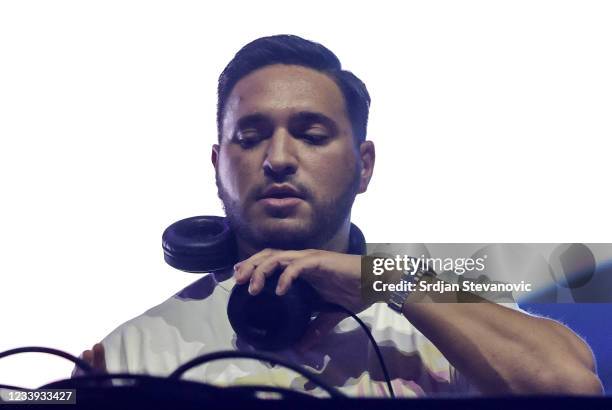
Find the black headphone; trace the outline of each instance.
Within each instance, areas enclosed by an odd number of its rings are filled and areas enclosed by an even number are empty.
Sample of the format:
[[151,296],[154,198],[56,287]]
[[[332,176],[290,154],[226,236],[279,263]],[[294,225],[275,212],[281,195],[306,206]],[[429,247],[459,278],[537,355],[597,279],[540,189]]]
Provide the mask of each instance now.
[[[315,290],[303,279],[297,279],[287,293],[282,296],[276,296],[275,290],[280,272],[266,280],[264,288],[257,296],[251,296],[248,292],[248,284],[236,285],[232,290],[228,304],[227,313],[231,325],[238,336],[257,349],[266,350],[280,350],[291,346],[301,339],[314,315],[320,310],[323,302]],[[198,273],[216,272],[231,269],[238,260],[236,241],[228,222],[224,217],[212,216],[197,216],[178,221],[169,226],[162,235],[162,244],[165,260],[170,266],[183,271]],[[365,237],[356,225],[351,224],[348,254],[365,255]]]

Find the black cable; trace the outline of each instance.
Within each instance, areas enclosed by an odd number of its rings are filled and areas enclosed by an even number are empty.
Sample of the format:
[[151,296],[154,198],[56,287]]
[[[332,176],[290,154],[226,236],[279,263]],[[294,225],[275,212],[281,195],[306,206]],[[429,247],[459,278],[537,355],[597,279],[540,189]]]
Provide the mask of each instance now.
[[[171,378],[154,376],[143,374],[117,373],[105,373],[101,374],[95,374],[78,376],[68,379],[52,382],[38,388],[39,389],[51,389],[80,388],[87,387],[92,383],[98,387],[101,382],[111,382],[116,379],[132,382],[151,382],[155,383],[161,380],[167,380]],[[280,394],[284,398],[312,399],[317,401],[317,398],[298,390],[291,389],[275,386],[255,385],[218,386],[210,384],[187,380],[188,381],[177,378],[171,380],[178,383],[192,383],[207,389],[212,393],[219,393],[223,392],[241,394],[247,393],[257,398],[255,393],[260,392],[268,392]],[[5,387],[17,390],[30,390],[25,388],[10,386]],[[104,386],[109,387],[113,387],[112,383]],[[4,386],[0,384],[0,389]]]
[[93,369],[87,362],[81,359],[63,351],[57,349],[44,347],[34,346],[29,346],[27,347],[22,347],[8,350],[0,353],[0,359],[9,356],[16,354],[25,353],[44,353],[53,355],[61,357],[66,359],[72,362],[81,369],[87,373],[92,373]]
[[129,379],[133,381],[147,381],[152,379],[156,379],[159,377],[146,374],[139,374],[125,373],[92,373],[85,375],[81,375],[62,380],[52,382],[40,387],[43,388],[55,388],[56,385],[63,385],[67,383],[79,383],[93,381],[97,382],[100,381],[106,381],[114,379]]
[[325,302],[322,308],[326,311],[339,311],[343,312],[347,314],[355,320],[361,327],[367,335],[375,351],[385,378],[389,393],[391,398],[396,398],[394,391],[391,381],[390,376],[383,357],[379,347],[370,330],[364,322],[354,313],[350,310],[343,306],[329,302]]
[[[301,391],[277,386],[255,385],[219,386],[188,380],[184,380],[177,378],[161,377],[142,374],[119,373],[111,374],[107,373],[79,376],[68,379],[52,382],[37,389],[80,389],[92,387],[96,388],[103,387],[119,387],[104,383],[117,379],[133,383],[119,386],[120,387],[144,386],[149,389],[160,386],[167,390],[170,394],[185,393],[185,388],[194,385],[198,387],[200,393],[207,393],[210,397],[244,399],[260,399],[256,393],[271,393],[279,395],[284,400],[319,400],[318,398]],[[14,388],[18,390],[28,390],[20,388]],[[177,385],[181,390],[176,389]]]
[[[161,380],[169,380],[166,377],[154,376],[147,374],[134,373],[97,373],[77,376],[67,379],[52,382],[42,386],[38,389],[56,389],[75,388],[90,387],[93,382],[94,387],[128,387],[137,386],[141,383],[153,382],[157,382]],[[199,385],[203,388],[207,388],[209,391],[216,392],[220,391],[220,387],[205,383],[193,382]],[[130,382],[129,384],[121,385],[115,385],[112,383],[114,379]],[[175,380],[182,383],[186,381],[179,380]]]
[[265,354],[253,352],[229,351],[220,351],[199,356],[181,365],[168,376],[170,378],[179,379],[188,370],[207,362],[224,359],[237,358],[253,359],[268,362],[274,365],[279,365],[290,369],[303,376],[323,389],[333,398],[345,398],[346,396],[337,389],[323,381],[319,376],[303,368],[278,358]]
[[313,400],[317,400],[317,398],[312,395],[302,392],[298,390],[284,388],[276,386],[254,385],[239,385],[235,386],[231,386],[223,387],[223,389],[229,392],[244,393],[242,392],[252,393],[253,395],[258,392],[265,392],[276,393],[281,395],[285,398],[288,398],[284,396],[292,396],[290,398],[308,399]]
[[[177,368],[169,377],[174,378],[179,378],[183,373],[191,368],[212,360],[218,360],[228,358],[249,358],[259,360],[266,361],[272,364],[277,364],[295,371],[321,387],[332,397],[346,397],[339,390],[327,384],[315,374],[283,360],[270,356],[259,353],[249,352],[225,351],[221,351],[200,356],[193,359]],[[87,373],[93,373],[93,368],[85,361],[70,354],[57,349],[35,346],[30,346],[12,349],[0,353],[0,359],[9,356],[22,353],[43,353],[50,354],[64,358],[70,361]],[[395,394],[393,389],[388,371],[381,352],[377,343],[369,329],[365,324],[358,316],[348,309],[342,306],[331,303],[327,303],[323,306],[330,310],[341,311],[354,318],[366,333],[372,344],[379,360],[386,381],[390,396],[395,399]]]

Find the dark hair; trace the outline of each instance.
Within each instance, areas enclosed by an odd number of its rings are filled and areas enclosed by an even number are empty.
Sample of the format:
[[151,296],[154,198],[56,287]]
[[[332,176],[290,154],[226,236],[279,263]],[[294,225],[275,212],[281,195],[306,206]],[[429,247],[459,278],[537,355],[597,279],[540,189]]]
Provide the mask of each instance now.
[[352,130],[357,142],[362,142],[366,138],[369,109],[371,100],[365,84],[356,76],[349,71],[342,69],[340,61],[334,53],[319,43],[313,42],[294,35],[276,35],[257,39],[249,43],[239,50],[220,75],[218,85],[217,124],[219,141],[221,140],[224,111],[227,100],[232,90],[238,81],[252,72],[263,67],[275,64],[297,65],[307,67],[324,73],[334,80],[343,94],[347,113],[352,125]]

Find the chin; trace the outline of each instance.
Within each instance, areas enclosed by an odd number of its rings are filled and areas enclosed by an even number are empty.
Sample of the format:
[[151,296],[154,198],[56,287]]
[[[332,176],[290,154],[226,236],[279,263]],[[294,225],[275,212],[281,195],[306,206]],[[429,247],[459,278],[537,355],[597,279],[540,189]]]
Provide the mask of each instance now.
[[305,248],[312,235],[312,225],[302,220],[295,218],[265,218],[264,220],[260,220],[252,225],[254,235],[260,243],[266,247],[282,249],[300,249]]
[[269,217],[260,219],[255,223],[253,225],[256,230],[269,235],[288,233],[302,236],[306,234],[310,231],[311,224],[300,218],[273,218]]

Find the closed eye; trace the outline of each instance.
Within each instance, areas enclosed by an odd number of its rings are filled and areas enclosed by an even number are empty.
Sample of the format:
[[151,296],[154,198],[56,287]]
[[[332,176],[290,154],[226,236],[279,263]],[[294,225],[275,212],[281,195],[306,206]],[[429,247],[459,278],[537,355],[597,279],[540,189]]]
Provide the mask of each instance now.
[[333,138],[338,133],[338,129],[334,121],[330,118],[320,113],[310,112],[299,112],[292,117],[289,123],[289,128],[292,134],[297,137],[303,139],[306,143],[316,145],[323,145]]
[[232,138],[232,142],[239,144],[242,148],[246,149],[254,147],[261,141],[271,135],[273,131],[273,126],[269,118],[259,113],[255,113],[243,117],[238,120],[236,129]]
[[260,142],[260,141],[266,137],[262,133],[255,129],[249,129],[245,130],[239,130],[235,135],[233,139],[237,143],[243,148],[250,148],[254,146]]
[[315,132],[306,132],[299,136],[304,139],[307,143],[317,145],[321,145],[325,143],[329,140],[330,136],[325,133]]

